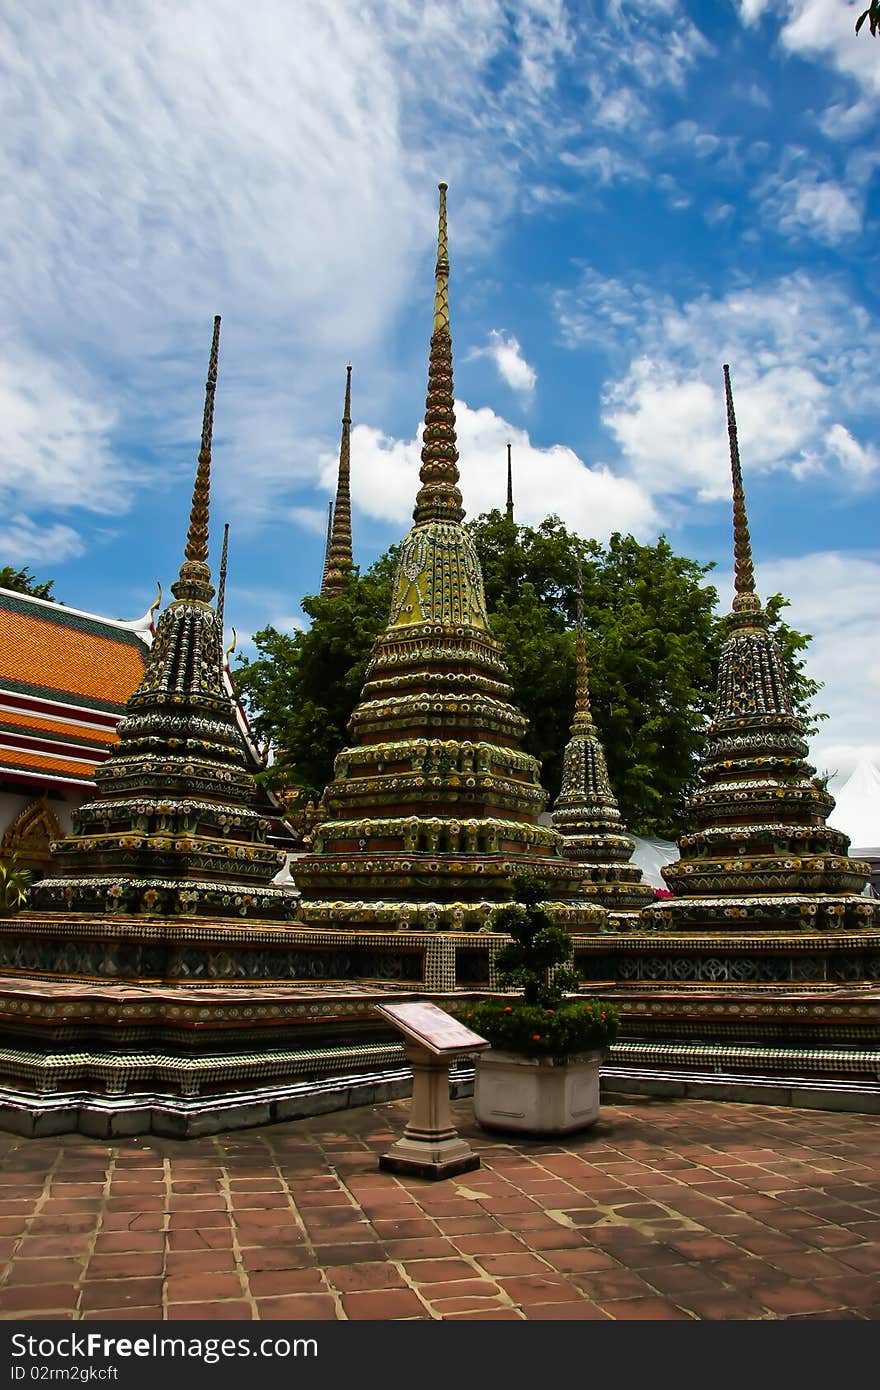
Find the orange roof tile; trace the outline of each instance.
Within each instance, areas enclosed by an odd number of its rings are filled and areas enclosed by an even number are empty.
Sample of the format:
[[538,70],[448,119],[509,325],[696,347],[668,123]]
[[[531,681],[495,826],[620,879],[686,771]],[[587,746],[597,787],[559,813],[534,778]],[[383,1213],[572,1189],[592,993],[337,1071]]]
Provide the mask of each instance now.
[[46,752],[34,752],[18,748],[7,748],[0,745],[0,768],[39,771],[61,778],[70,777],[88,782],[93,780],[95,768],[104,759],[90,759],[76,760],[53,756]]
[[[30,715],[18,710],[0,708],[0,726],[20,728],[50,735],[53,740],[62,740],[66,737],[109,745],[117,742],[117,735],[113,729],[92,723],[75,724],[47,717]],[[84,716],[89,712],[84,709]]]
[[146,651],[141,643],[65,626],[62,622],[5,610],[0,615],[0,678],[89,699],[123,706],[141,681],[145,667]]

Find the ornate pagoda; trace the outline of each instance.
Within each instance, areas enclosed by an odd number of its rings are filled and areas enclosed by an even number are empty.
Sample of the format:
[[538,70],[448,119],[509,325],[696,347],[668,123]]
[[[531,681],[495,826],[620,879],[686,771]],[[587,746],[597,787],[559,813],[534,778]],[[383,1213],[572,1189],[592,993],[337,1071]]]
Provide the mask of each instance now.
[[290,894],[269,884],[283,856],[265,842],[270,822],[255,806],[258,792],[232,698],[224,683],[221,622],[211,602],[214,594],[208,562],[208,525],[212,437],[220,325],[219,316],[214,322],[201,440],[184,561],[172,589],[174,599],[160,617],[144,673],[117,728],[118,744],[94,775],[99,793],[74,813],[74,833],[53,845],[53,872],[33,887],[29,904],[32,912],[192,915],[233,918],[289,919],[294,909]]
[[573,930],[604,925],[604,910],[588,902],[583,868],[561,854],[560,836],[537,822],[546,800],[536,760],[521,749],[527,721],[515,707],[499,645],[490,632],[477,553],[465,528],[457,462],[448,289],[446,185],[441,183],[434,309],[420,475],[412,528],[401,545],[388,624],[374,646],[361,699],[349,723],[353,743],[336,758],[333,780],[323,796],[328,817],[315,828],[312,853],[296,863],[296,882],[303,895],[301,914],[306,924],[353,928],[473,930],[486,925],[494,904],[508,896],[512,876],[523,871],[540,875],[547,883],[557,917]]
[[331,504],[331,515],[328,519],[328,532],[324,571],[321,588],[321,595],[334,595],[340,593],[350,580],[353,567],[350,489],[351,374],[352,370],[350,363],[346,369],[347,374],[335,500]]
[[698,789],[691,803],[696,829],[679,840],[679,859],[661,870],[674,895],[644,907],[635,930],[576,940],[575,959],[582,979],[621,1005],[623,1027],[603,1075],[613,1089],[880,1112],[880,916],[877,902],[858,895],[867,878],[867,865],[847,857],[848,837],[825,825],[834,801],[814,777],[802,722],[794,711],[780,652],[755,587],[729,370],[724,368],[733,481],[735,597],[720,661],[717,709],[708,733]]
[[794,711],[778,644],[768,629],[768,617],[756,592],[729,369],[724,369],[733,489],[735,597],[720,662],[717,710],[707,732],[700,786],[690,805],[698,829],[679,840],[679,859],[661,870],[675,897],[648,909],[648,920],[661,927],[691,930],[738,930],[837,929],[867,925],[874,915],[872,904],[858,897],[868,878],[869,865],[847,858],[848,837],[825,824],[835,803],[806,761],[808,747],[802,722]]
[[604,750],[591,710],[584,634],[582,576],[578,562],[578,620],[576,646],[576,690],[574,719],[564,756],[561,790],[554,805],[551,822],[563,838],[563,855],[579,864],[590,881],[596,900],[609,910],[614,926],[634,925],[640,909],[653,899],[653,889],[642,880],[641,870],[630,862],[635,842],[628,836],[610,783]]

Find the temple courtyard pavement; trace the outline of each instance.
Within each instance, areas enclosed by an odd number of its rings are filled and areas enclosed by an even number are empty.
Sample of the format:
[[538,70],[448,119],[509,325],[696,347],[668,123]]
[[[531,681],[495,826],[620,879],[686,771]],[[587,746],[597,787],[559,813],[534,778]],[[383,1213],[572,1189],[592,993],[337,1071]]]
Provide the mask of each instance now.
[[458,1125],[483,1160],[479,1170],[437,1183],[379,1172],[376,1159],[402,1131],[410,1103],[405,1100],[189,1141],[146,1137],[109,1143],[78,1134],[31,1139],[0,1134],[0,1317],[7,1320],[347,1319],[642,1320],[874,1319],[880,1315],[880,1126],[875,1116],[708,1101],[617,1096],[606,1099],[596,1128],[558,1142],[490,1137],[475,1125],[469,1098],[453,1104]]

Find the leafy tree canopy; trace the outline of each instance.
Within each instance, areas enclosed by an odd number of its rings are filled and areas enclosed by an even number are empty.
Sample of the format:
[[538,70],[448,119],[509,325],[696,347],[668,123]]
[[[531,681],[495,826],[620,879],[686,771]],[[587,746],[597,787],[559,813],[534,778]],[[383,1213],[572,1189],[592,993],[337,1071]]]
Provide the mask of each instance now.
[[[705,724],[713,708],[724,623],[713,611],[717,593],[705,579],[712,567],[675,554],[665,537],[648,546],[616,533],[607,545],[579,539],[553,516],[536,527],[514,526],[497,510],[468,523],[483,567],[487,604],[493,631],[503,647],[516,702],[531,721],[525,747],[543,762],[543,783],[553,799],[558,794],[563,753],[573,715],[578,558],[582,564],[585,635],[592,707],[605,749],[612,784],[627,826],[636,833],[674,837],[686,827],[684,801],[692,787]],[[337,597],[309,597],[302,605],[313,621],[309,631],[282,635],[271,627],[256,635],[257,659],[240,659],[236,680],[251,709],[258,737],[271,740],[277,757],[268,777],[278,785],[291,781],[317,796],[332,776],[333,757],[347,741],[346,724],[360,694],[372,644],[387,620],[396,552],[393,548]],[[785,658],[796,708],[806,719],[819,686],[805,675],[803,655],[810,638],[787,626],[780,616],[788,601],[776,594],[765,603]]]
[[27,567],[16,569],[11,566],[0,567],[0,587],[30,595],[45,600],[55,601],[55,596],[51,591],[54,584],[54,580],[38,582]]

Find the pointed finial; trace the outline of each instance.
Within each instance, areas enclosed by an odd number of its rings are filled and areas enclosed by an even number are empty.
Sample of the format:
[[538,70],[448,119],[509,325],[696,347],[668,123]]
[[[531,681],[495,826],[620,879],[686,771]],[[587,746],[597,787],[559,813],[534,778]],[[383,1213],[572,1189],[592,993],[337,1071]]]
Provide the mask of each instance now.
[[448,294],[449,267],[446,210],[446,183],[440,183],[440,198],[437,263],[436,261],[433,330],[431,339],[426,407],[420,474],[421,487],[417,496],[414,518],[417,523],[435,520],[460,522],[464,515],[459,487],[458,456],[455,428],[453,376]]
[[724,363],[723,370],[724,377],[733,489],[733,514],[735,581],[736,594],[733,605],[735,612],[756,612],[760,610],[760,601],[755,592],[754,577],[749,530],[742,476],[729,366]]
[[344,589],[351,576],[353,565],[351,522],[350,479],[351,378],[352,368],[350,364],[346,368],[347,373],[338,470],[337,490],[332,512],[332,526],[329,530],[324,573],[321,590],[321,594],[338,594]]
[[511,441],[507,442],[507,489],[506,512],[506,520],[510,523],[514,522],[513,486],[512,471]]
[[224,530],[219,577],[217,603],[217,618],[221,644],[224,626],[225,590],[226,586],[228,551],[229,522],[224,524]]
[[440,195],[439,206],[438,248],[435,272],[435,293],[433,331],[450,330],[448,291],[449,270],[446,197],[448,185],[442,181],[438,186]]
[[214,594],[208,563],[208,531],[211,458],[215,393],[216,389],[221,318],[218,314],[215,318],[206,389],[200,450],[193,494],[190,522],[185,551],[185,560],[181,567],[178,580],[172,585],[172,591],[178,600],[193,600],[208,603]]
[[321,592],[323,592],[329,565],[329,551],[332,532],[333,514],[333,498],[331,497],[328,502],[328,517],[325,547],[325,551],[322,577]]
[[157,595],[154,601],[150,606],[148,613],[151,619],[151,624],[155,632],[155,625],[152,621],[153,615],[157,612],[161,605],[163,594],[161,582],[157,580]]
[[593,725],[590,702],[584,633],[583,572],[581,555],[577,556],[577,618],[575,715],[571,733],[583,730]]

